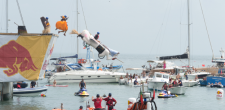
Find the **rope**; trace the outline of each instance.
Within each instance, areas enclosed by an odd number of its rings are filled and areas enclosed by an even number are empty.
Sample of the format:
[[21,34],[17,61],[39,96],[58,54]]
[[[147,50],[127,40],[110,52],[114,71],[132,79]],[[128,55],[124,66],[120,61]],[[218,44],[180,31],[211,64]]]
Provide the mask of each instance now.
[[210,44],[212,52],[213,57],[214,59],[214,55],[211,42],[210,39],[207,27],[204,15],[201,3],[201,1],[199,0],[200,5],[203,17],[206,28],[207,33]]
[[86,21],[83,9],[82,2],[81,0],[80,1],[81,5],[83,14],[86,27],[87,31],[88,30]]
[[17,3],[20,14],[23,25],[25,26],[24,22],[20,8],[18,0],[17,1]]
[[[160,32],[162,32],[163,27],[165,18],[166,16],[169,5],[170,1],[169,0],[165,11],[165,13],[163,19],[162,24],[158,32],[155,40],[150,51],[150,53],[151,53],[154,47],[156,42],[157,42],[157,40],[158,38],[160,43],[160,34],[161,36]],[[157,49],[158,51],[158,47],[159,47],[158,45]],[[159,51],[155,52],[158,53],[158,52]]]

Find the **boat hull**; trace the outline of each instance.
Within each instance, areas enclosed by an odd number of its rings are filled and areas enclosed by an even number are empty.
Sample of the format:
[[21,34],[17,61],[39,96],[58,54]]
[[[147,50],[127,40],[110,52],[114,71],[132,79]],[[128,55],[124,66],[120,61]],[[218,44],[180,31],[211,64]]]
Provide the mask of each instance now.
[[81,81],[83,78],[86,83],[118,83],[121,76],[124,77],[125,77],[126,74],[124,73],[116,73],[100,71],[101,72],[95,71],[89,71],[89,70],[84,72],[80,71],[82,72],[77,71],[69,72],[56,73],[48,79],[48,82],[52,83],[55,79],[57,83],[75,83],[73,82],[77,83]]
[[13,95],[16,96],[25,96],[23,97],[30,96],[37,96],[43,92],[47,91],[48,88],[44,86],[43,87],[29,88],[14,89],[13,90]]
[[165,83],[165,82],[149,81],[148,80],[148,85],[147,85],[149,90],[153,90],[153,88],[158,91],[161,91],[162,88]]
[[193,81],[185,80],[186,81],[182,81],[183,86],[186,87],[192,87],[198,85],[198,82],[197,81]]
[[205,80],[199,80],[200,84],[200,86],[207,86],[207,81]]
[[187,88],[183,86],[177,86],[179,87],[175,87],[169,88],[169,90],[171,93],[172,94],[180,95],[184,95],[186,91]]
[[213,84],[221,82],[222,85],[225,85],[225,77],[221,77],[215,76],[216,77],[212,76],[208,76],[207,79],[207,85],[208,83],[212,84],[213,82]]

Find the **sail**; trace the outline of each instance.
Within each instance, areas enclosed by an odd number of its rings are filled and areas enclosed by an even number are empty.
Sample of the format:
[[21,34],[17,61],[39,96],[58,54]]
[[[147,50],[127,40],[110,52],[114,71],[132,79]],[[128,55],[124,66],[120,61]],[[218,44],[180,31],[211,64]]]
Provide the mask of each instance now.
[[159,60],[170,60],[183,59],[188,59],[188,55],[189,54],[185,53],[180,55],[166,56],[163,56],[159,57]]

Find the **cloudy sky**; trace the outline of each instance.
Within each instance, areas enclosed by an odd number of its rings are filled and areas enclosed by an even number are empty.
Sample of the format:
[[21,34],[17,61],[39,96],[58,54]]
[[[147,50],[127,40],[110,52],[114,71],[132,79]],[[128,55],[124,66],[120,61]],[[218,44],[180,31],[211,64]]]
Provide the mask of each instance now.
[[[55,30],[55,23],[60,20],[60,16],[65,15],[69,16],[68,24],[69,28],[66,37],[61,33],[55,45],[54,52],[56,54],[66,53],[73,54],[77,53],[77,41],[76,36],[68,34],[73,29],[77,29],[78,24],[78,31],[80,32],[86,28],[85,21],[86,19],[87,28],[93,35],[100,31],[100,36],[99,40],[104,44],[109,47],[120,52],[122,54],[138,54],[161,55],[166,55],[181,54],[185,52],[188,44],[187,27],[187,0],[79,0],[78,7],[79,12],[78,21],[77,25],[77,15],[76,16],[77,7],[77,0],[19,0],[19,2],[26,27],[29,33],[41,33],[43,29],[40,19],[41,16],[49,17],[52,33],[57,34]],[[219,55],[219,51],[221,48],[225,48],[225,13],[224,0],[201,0],[201,2],[214,54]],[[191,36],[191,55],[212,55],[212,51],[210,45],[201,9],[199,0],[190,0]],[[9,0],[9,32],[13,33],[17,32],[17,26],[13,23],[15,22],[20,25],[22,24],[17,5],[16,0]],[[0,32],[5,32],[6,27],[5,10],[5,0],[0,0]],[[79,52],[83,53],[87,52],[83,48],[81,39],[79,39]],[[83,11],[81,10],[83,5]]]

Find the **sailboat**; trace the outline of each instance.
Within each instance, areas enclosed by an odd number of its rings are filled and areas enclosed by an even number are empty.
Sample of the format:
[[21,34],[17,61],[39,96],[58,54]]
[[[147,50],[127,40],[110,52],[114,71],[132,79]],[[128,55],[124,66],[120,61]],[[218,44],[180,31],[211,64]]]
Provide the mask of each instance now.
[[[187,0],[188,16],[188,47],[185,53],[184,53],[180,55],[164,56],[158,57],[158,60],[152,60],[146,61],[151,64],[155,63],[155,67],[152,67],[150,74],[152,74],[153,76],[154,72],[157,72],[162,71],[167,72],[172,71],[172,74],[175,74],[170,76],[173,78],[176,78],[176,75],[179,73],[182,78],[185,79],[184,76],[185,71],[187,70],[191,70],[191,74],[188,74],[188,80],[195,80],[196,76],[199,78],[202,78],[207,76],[211,74],[210,73],[209,69],[202,69],[199,71],[195,71],[191,65],[190,64],[190,59],[191,55],[190,50],[190,41],[191,43],[190,36],[190,23],[189,6],[189,0]],[[168,60],[185,60],[183,59],[188,59],[188,65],[186,66],[182,66],[182,67],[175,65],[171,62]],[[164,60],[166,63],[165,62],[166,67],[164,69],[163,65],[164,67]]]

